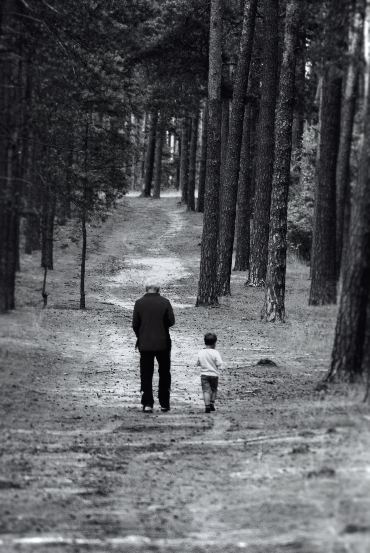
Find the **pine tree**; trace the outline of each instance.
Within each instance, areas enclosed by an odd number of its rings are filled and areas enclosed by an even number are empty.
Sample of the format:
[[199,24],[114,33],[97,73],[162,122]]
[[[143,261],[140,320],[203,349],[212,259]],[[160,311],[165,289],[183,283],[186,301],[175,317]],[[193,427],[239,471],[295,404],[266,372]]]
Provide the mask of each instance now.
[[162,159],[163,141],[165,129],[165,122],[164,115],[162,110],[159,115],[159,119],[157,129],[157,133],[155,149],[155,166],[154,177],[153,194],[153,198],[159,199],[160,197],[161,182],[162,168]]
[[252,164],[251,155],[251,133],[252,103],[249,98],[245,107],[243,126],[243,137],[242,141],[237,201],[238,211],[236,226],[236,245],[235,262],[234,271],[249,271],[250,241],[250,225],[251,203],[251,168]]
[[[364,360],[366,348],[370,344],[368,340],[370,324],[368,307],[370,296],[370,180],[369,176],[370,164],[370,90],[368,86],[366,102],[364,140],[362,150],[358,180],[354,195],[351,220],[349,244],[349,248],[343,270],[343,283],[336,326],[331,368],[326,379],[333,381],[336,377],[352,381],[361,377],[364,369]],[[369,76],[369,66],[366,72]]]
[[191,133],[189,149],[189,175],[188,186],[187,209],[189,211],[195,211],[195,192],[196,170],[196,159],[198,139],[198,131],[199,115],[198,109],[191,119]]
[[210,36],[209,45],[208,110],[207,145],[207,159],[204,212],[204,219],[201,250],[200,273],[196,305],[218,305],[217,288],[217,251],[220,179],[220,169],[221,115],[221,86],[222,64],[222,40],[223,0],[211,0]]
[[299,0],[287,0],[283,57],[281,66],[275,128],[275,153],[270,218],[267,273],[264,304],[261,315],[264,320],[272,322],[279,321],[284,322],[285,316],[285,283],[287,239],[287,214],[292,144],[292,131],[296,65],[296,48],[298,36],[300,9]]
[[205,99],[201,117],[202,124],[201,145],[200,161],[199,166],[198,187],[198,191],[197,206],[196,208],[197,212],[203,213],[204,209],[204,199],[205,187],[206,171],[207,149],[207,136],[208,114],[208,103]]
[[234,238],[238,181],[240,161],[240,155],[243,132],[244,101],[247,90],[247,85],[252,51],[255,21],[257,5],[257,0],[245,0],[243,26],[240,42],[238,62],[235,75],[232,107],[230,121],[229,138],[225,166],[223,173],[220,201],[220,220],[218,260],[218,286],[220,295],[230,295],[230,279]]
[[252,244],[250,262],[249,282],[253,285],[260,286],[266,279],[268,248],[269,224],[274,153],[274,127],[278,69],[278,10],[279,4],[278,0],[265,0],[263,15],[263,51],[260,106],[257,135],[256,156],[256,170],[252,233]]
[[366,0],[357,0],[350,14],[350,20],[348,52],[349,56],[348,63],[346,70],[341,109],[340,124],[340,134],[336,172],[336,188],[337,192],[336,197],[336,249],[337,277],[339,278],[341,266],[343,243],[347,241],[345,235],[347,229],[345,223],[345,212],[350,210],[350,157],[353,127],[356,105],[356,90],[358,81],[361,58],[361,53],[365,11],[366,5]]

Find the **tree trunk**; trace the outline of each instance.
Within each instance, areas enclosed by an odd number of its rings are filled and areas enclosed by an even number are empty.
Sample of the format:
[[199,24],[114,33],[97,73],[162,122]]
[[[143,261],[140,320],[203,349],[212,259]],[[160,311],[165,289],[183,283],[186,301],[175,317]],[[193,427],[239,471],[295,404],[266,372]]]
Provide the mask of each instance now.
[[197,208],[197,212],[204,213],[204,200],[205,186],[206,172],[207,150],[207,137],[208,115],[208,101],[206,100],[203,108],[202,117],[201,149],[199,170],[198,189]]
[[154,160],[157,121],[158,115],[157,111],[153,111],[150,118],[149,131],[145,160],[144,190],[143,193],[144,197],[150,197],[151,193],[152,180],[153,176]]
[[[40,226],[41,224],[39,215],[35,212],[36,213],[28,213],[27,215],[25,229],[25,254],[32,254],[34,250],[38,250],[41,246],[40,239]],[[35,209],[35,204],[28,204],[28,209]]]
[[243,135],[241,152],[240,167],[237,202],[238,212],[236,227],[236,250],[234,271],[249,271],[250,241],[250,212],[251,190],[251,117],[252,107],[249,100],[245,107],[243,127]]
[[[19,248],[19,195],[21,191],[19,180],[19,154],[22,142],[22,100],[23,96],[22,81],[22,61],[21,53],[23,38],[22,29],[15,14],[22,13],[22,7],[17,6],[15,0],[2,0],[2,16],[1,27],[5,30],[0,63],[0,125],[1,129],[0,138],[0,312],[4,312],[15,307],[15,280]],[[8,32],[11,39],[7,43],[7,36]]]
[[221,131],[221,175],[223,175],[225,167],[226,161],[227,149],[229,137],[230,108],[230,102],[229,98],[222,98],[222,108]]
[[55,207],[55,192],[49,188],[44,190],[43,197],[42,215],[41,224],[41,244],[42,248],[41,253],[41,266],[45,268],[46,267],[51,270],[53,269],[53,237],[54,229]]
[[144,123],[142,119],[135,117],[135,133],[134,142],[133,165],[134,163],[132,174],[132,190],[136,190],[138,184],[140,180],[141,170],[141,156],[143,151],[143,147],[144,135],[145,130],[143,127]]
[[138,162],[139,146],[139,136],[140,122],[138,118],[133,114],[131,114],[131,138],[130,136],[132,150],[130,174],[131,188],[133,191],[136,189],[137,179],[138,174],[137,171]]
[[369,331],[368,326],[370,322],[367,315],[370,291],[370,139],[370,94],[368,89],[366,103],[365,131],[357,185],[354,194],[350,231],[350,245],[343,269],[343,284],[338,315],[337,319],[331,366],[327,379],[332,380],[336,377],[352,381],[356,380],[362,373],[364,350],[366,335]]
[[302,145],[304,126],[305,89],[305,79],[306,67],[305,46],[306,36],[304,32],[298,33],[298,43],[296,55],[296,68],[295,87],[294,110],[292,130],[292,165],[299,170],[299,161],[301,160],[302,150]]
[[141,145],[140,149],[141,151],[140,160],[140,175],[141,181],[143,184],[145,177],[145,167],[146,155],[148,140],[148,121],[149,117],[147,112],[144,112],[144,115],[142,123],[142,128],[140,144]]
[[336,267],[336,194],[335,180],[340,119],[341,79],[334,65],[330,65],[325,71],[323,76],[320,115],[320,138],[318,146],[318,155],[316,172],[313,242],[312,247],[312,276],[309,305],[322,305],[336,303],[337,286]]
[[181,139],[176,139],[175,142],[175,147],[177,143],[177,147],[178,145],[177,152],[177,157],[175,162],[176,164],[176,170],[175,185],[175,189],[178,191],[180,188],[180,179],[181,159]]
[[208,125],[207,132],[208,140],[205,195],[203,233],[202,238],[200,268],[200,274],[196,306],[209,305],[218,305],[217,288],[217,253],[219,206],[220,172],[221,153],[220,149],[221,139],[221,85],[222,63],[222,34],[223,0],[211,0],[209,59],[208,94]]
[[65,183],[65,188],[63,192],[62,199],[62,216],[63,220],[71,219],[71,205],[72,183],[72,169],[74,158],[74,143],[73,130],[72,130],[68,140],[68,149],[66,162]]
[[198,111],[192,116],[191,123],[191,134],[190,145],[189,168],[188,197],[187,202],[187,211],[195,211],[195,192],[196,170],[196,162],[198,131],[199,115]]
[[86,219],[86,209],[84,206],[82,213],[81,219],[82,241],[81,265],[80,280],[80,309],[86,309],[85,292],[85,274],[86,260],[87,242]]
[[6,224],[5,231],[5,283],[8,309],[15,309],[15,284],[17,265],[17,258],[18,254],[17,249],[19,246],[18,240],[19,234],[19,216],[17,206],[16,195],[15,171],[17,152],[17,147],[16,132],[10,138],[6,152],[7,156],[6,173],[7,188],[9,200],[5,200],[7,207],[5,217]]
[[188,197],[189,170],[189,133],[190,135],[189,122],[188,117],[184,117],[182,122],[181,135],[181,146],[180,169],[180,179],[181,199],[181,203],[186,205]]
[[[42,205],[40,181],[35,174],[30,173],[29,179],[34,182],[28,184],[27,191],[27,201],[28,211],[25,228],[25,254],[31,254],[35,250],[41,249],[40,234],[41,227],[40,210]],[[32,147],[32,162],[31,160],[32,167],[36,167],[40,149],[40,147],[33,142]]]
[[361,365],[362,374],[366,374],[367,386],[366,392],[365,396],[364,401],[368,400],[370,393],[370,290],[367,303],[366,326],[364,344],[364,349],[362,359],[362,367]]
[[220,218],[218,264],[218,283],[220,295],[230,295],[230,279],[234,239],[239,170],[240,166],[240,155],[243,132],[244,101],[246,95],[252,48],[257,4],[257,0],[245,0],[244,9],[243,27],[240,41],[238,62],[235,77],[233,98],[230,122],[229,139],[226,158],[226,163],[223,173],[220,201]]
[[[256,178],[256,156],[257,136],[258,116],[259,106],[257,101],[253,98],[251,109],[251,137],[250,141],[251,161],[251,172],[250,177],[251,181],[250,204],[250,214],[251,222],[252,224],[254,205],[255,188]],[[252,245],[252,233],[250,239],[250,249]],[[251,82],[251,87],[253,90],[253,85]]]
[[279,95],[277,109],[275,131],[275,153],[270,216],[269,242],[268,249],[268,262],[264,304],[261,315],[264,320],[271,322],[279,321],[284,323],[285,315],[285,288],[287,237],[287,214],[292,144],[292,131],[295,85],[296,51],[300,10],[299,0],[287,0],[286,11],[284,49],[279,84]]
[[366,0],[357,0],[354,12],[350,15],[351,19],[350,23],[348,52],[349,56],[342,100],[340,128],[340,134],[336,175],[337,202],[336,209],[336,233],[337,279],[340,275],[343,247],[343,241],[345,225],[345,213],[346,207],[349,211],[350,193],[350,158],[352,138],[352,133],[356,103],[356,90],[361,59],[362,38],[363,32]]
[[256,175],[253,216],[252,239],[249,280],[252,285],[257,286],[264,284],[266,279],[268,248],[269,226],[274,150],[274,128],[278,67],[278,10],[279,4],[278,0],[265,0],[264,5],[263,37],[264,41],[262,60],[262,71],[260,108],[258,126],[256,154]]
[[162,169],[162,152],[163,148],[164,128],[164,116],[162,112],[160,112],[157,130],[157,135],[155,149],[155,162],[154,179],[153,194],[153,198],[158,199],[160,198],[161,181]]

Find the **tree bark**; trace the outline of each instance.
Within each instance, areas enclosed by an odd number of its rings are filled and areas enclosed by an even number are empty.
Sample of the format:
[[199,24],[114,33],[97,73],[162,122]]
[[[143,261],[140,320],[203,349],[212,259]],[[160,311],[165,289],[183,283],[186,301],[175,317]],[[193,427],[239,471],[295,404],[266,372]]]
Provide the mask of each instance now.
[[144,112],[142,124],[142,130],[140,143],[141,147],[140,164],[140,177],[143,184],[145,177],[145,168],[146,156],[148,140],[148,121],[149,117],[148,112]]
[[251,56],[252,52],[257,0],[245,0],[244,9],[243,25],[239,49],[239,54],[234,83],[234,89],[230,123],[229,137],[225,168],[223,172],[220,201],[220,217],[218,263],[218,283],[220,295],[230,295],[230,280],[234,239],[237,195],[241,145],[243,132],[244,103],[247,87]]
[[9,141],[6,153],[6,188],[4,201],[5,205],[4,221],[5,223],[4,243],[1,245],[4,249],[4,278],[6,301],[7,309],[15,309],[15,282],[17,266],[18,229],[19,223],[19,219],[15,196],[16,186],[15,182],[16,148],[16,141],[15,137]]
[[306,33],[302,31],[298,33],[298,42],[296,54],[296,66],[295,87],[294,110],[292,130],[292,164],[299,169],[299,161],[301,160],[302,150],[302,144],[304,127],[305,85],[306,62],[305,49]]
[[189,167],[188,196],[187,201],[187,211],[195,211],[195,192],[196,170],[196,160],[198,137],[198,133],[199,113],[198,111],[191,117],[191,135],[190,144]]
[[146,152],[145,161],[144,188],[143,193],[144,197],[150,197],[152,184],[154,164],[154,159],[156,136],[156,132],[158,113],[155,109],[151,114],[149,128],[149,133]]
[[176,163],[176,170],[175,185],[175,189],[178,190],[180,189],[180,179],[181,159],[181,139],[176,139],[175,144],[176,146],[176,143],[178,147],[177,150],[177,155],[175,163]]
[[361,376],[363,368],[364,348],[370,322],[367,315],[370,291],[370,94],[367,90],[364,140],[357,185],[354,194],[350,230],[350,244],[343,270],[343,283],[332,354],[331,368],[327,376],[327,380],[338,378],[353,381]]
[[[36,175],[30,172],[29,179],[31,181],[32,177],[32,184],[29,182],[27,189],[27,199],[28,211],[25,228],[25,254],[31,254],[35,250],[41,249],[40,232],[41,228],[40,211],[42,205],[40,180],[36,176]],[[32,147],[32,162],[31,160],[32,167],[36,167],[39,154],[40,146],[39,146],[33,142]]]
[[209,59],[208,92],[208,127],[207,131],[208,141],[205,194],[204,217],[201,251],[200,274],[196,306],[209,305],[218,305],[217,288],[217,252],[219,207],[221,139],[221,85],[222,63],[222,34],[223,0],[211,0]]
[[160,198],[161,181],[162,169],[162,152],[163,148],[164,128],[164,116],[162,112],[160,112],[158,122],[157,131],[157,135],[155,147],[155,156],[154,179],[153,194],[153,198],[158,199]]
[[61,202],[62,204],[62,216],[63,220],[71,219],[71,207],[72,181],[72,169],[74,158],[74,145],[73,130],[72,130],[68,140],[68,149],[66,162],[65,181],[65,188],[63,193]]
[[85,290],[86,254],[87,248],[87,242],[86,219],[86,209],[84,205],[81,217],[82,244],[81,260],[80,283],[80,309],[86,309]]
[[204,213],[204,199],[205,187],[206,171],[207,149],[207,140],[208,106],[208,101],[206,100],[203,108],[202,117],[201,149],[199,171],[198,185],[197,212]]
[[258,126],[256,156],[256,176],[253,217],[252,240],[249,280],[250,284],[257,286],[264,284],[266,279],[268,248],[269,226],[274,150],[274,129],[278,68],[278,10],[279,4],[278,0],[264,0],[264,20],[263,25],[264,29],[263,36],[264,40],[262,66],[262,85]]
[[238,212],[236,226],[236,249],[234,271],[249,271],[250,241],[250,213],[251,191],[251,167],[252,163],[251,156],[251,121],[252,107],[249,100],[245,107],[243,127],[243,135],[241,151],[240,168],[237,200]]
[[189,173],[189,136],[190,132],[189,125],[189,121],[188,117],[184,117],[182,122],[181,133],[181,146],[180,169],[180,179],[181,199],[181,203],[187,205],[188,195]]
[[261,315],[263,320],[271,322],[279,321],[284,323],[285,317],[285,288],[287,237],[287,215],[292,145],[292,131],[295,87],[296,51],[300,10],[299,0],[287,0],[283,58],[280,74],[275,130],[275,153],[271,203],[268,254],[268,262],[264,303]]
[[229,137],[230,109],[230,102],[229,98],[222,98],[222,107],[221,130],[221,175],[223,175],[225,169],[227,150],[228,143]]
[[352,133],[356,104],[356,91],[361,58],[362,39],[366,4],[366,0],[357,0],[354,8],[354,12],[350,15],[351,19],[350,23],[348,52],[349,56],[342,100],[340,128],[340,134],[336,175],[337,202],[336,207],[336,236],[337,278],[339,279],[340,273],[345,229],[348,228],[345,223],[345,212],[347,208],[350,212],[350,158],[352,138]]
[[341,79],[335,66],[331,64],[324,72],[322,86],[322,91],[320,113],[320,138],[318,146],[318,155],[316,173],[313,238],[312,251],[312,276],[309,305],[323,305],[336,303],[337,286],[336,267],[336,193],[335,180],[340,119]]
[[22,78],[21,51],[23,39],[22,29],[17,15],[23,11],[14,0],[2,0],[2,27],[7,33],[10,28],[9,42],[4,32],[4,40],[0,62],[0,125],[1,129],[0,138],[0,312],[4,312],[15,307],[15,280],[19,250],[19,196],[21,189],[19,182],[19,152],[21,148],[22,138]]
[[53,239],[54,229],[55,207],[55,192],[50,188],[46,188],[43,192],[43,200],[41,224],[41,266],[45,268],[46,267],[51,270],[53,269]]

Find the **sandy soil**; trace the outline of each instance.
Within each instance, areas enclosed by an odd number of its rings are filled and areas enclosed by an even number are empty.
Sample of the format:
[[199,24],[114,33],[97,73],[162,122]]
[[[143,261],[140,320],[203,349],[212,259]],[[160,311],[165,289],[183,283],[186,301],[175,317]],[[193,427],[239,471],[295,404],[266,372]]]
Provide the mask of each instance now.
[[[243,549],[249,552],[362,553],[370,551],[370,408],[362,402],[364,388],[347,389],[340,385],[315,388],[328,368],[336,308],[307,308],[309,282],[307,268],[296,262],[290,263],[287,288],[288,322],[284,325],[265,325],[258,320],[264,291],[244,286],[245,274],[235,273],[232,277],[233,297],[222,299],[219,309],[195,308],[201,235],[202,215],[186,212],[173,196],[157,201],[126,197],[104,224],[93,222],[89,228],[87,310],[79,311],[79,230],[70,225],[57,232],[55,269],[48,280],[49,301],[46,310],[41,305],[42,272],[38,253],[22,257],[22,270],[17,279],[18,309],[0,318],[1,404],[0,551],[58,552],[235,552]],[[173,383],[171,412],[161,414],[157,402],[152,416],[140,412],[139,359],[131,326],[132,303],[144,293],[143,284],[149,272],[162,281],[162,293],[172,301],[176,317],[173,338]],[[204,414],[199,374],[193,363],[206,330],[214,330],[219,336],[218,348],[225,362],[216,413]],[[277,366],[257,365],[259,359],[271,358]]]

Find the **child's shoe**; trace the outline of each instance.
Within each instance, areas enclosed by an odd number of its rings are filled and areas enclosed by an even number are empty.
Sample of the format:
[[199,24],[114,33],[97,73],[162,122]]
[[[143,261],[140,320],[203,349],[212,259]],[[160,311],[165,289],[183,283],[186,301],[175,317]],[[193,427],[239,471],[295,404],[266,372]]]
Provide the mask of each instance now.
[[214,404],[211,403],[210,406],[210,411],[215,411],[215,407]]
[[205,413],[210,413],[211,411],[211,409],[209,405],[205,407]]

